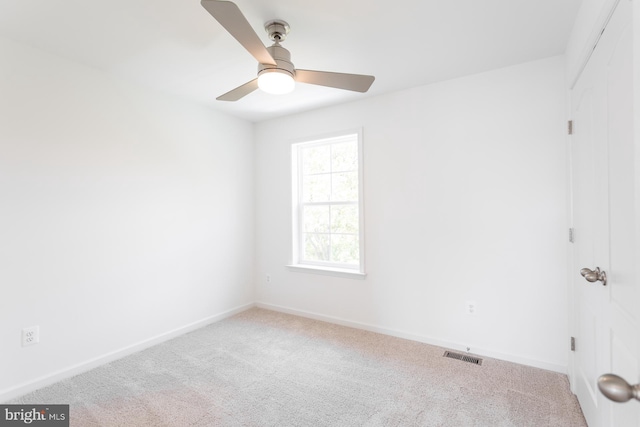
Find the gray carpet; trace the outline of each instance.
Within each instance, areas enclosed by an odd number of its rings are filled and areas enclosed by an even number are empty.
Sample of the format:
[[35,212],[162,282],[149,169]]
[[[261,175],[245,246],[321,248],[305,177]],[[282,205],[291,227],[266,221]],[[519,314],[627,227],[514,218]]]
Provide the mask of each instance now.
[[70,404],[71,426],[345,426],[586,426],[578,402],[570,392],[566,375],[486,358],[481,366],[442,357],[445,349],[415,342],[256,308],[16,399],[12,403]]

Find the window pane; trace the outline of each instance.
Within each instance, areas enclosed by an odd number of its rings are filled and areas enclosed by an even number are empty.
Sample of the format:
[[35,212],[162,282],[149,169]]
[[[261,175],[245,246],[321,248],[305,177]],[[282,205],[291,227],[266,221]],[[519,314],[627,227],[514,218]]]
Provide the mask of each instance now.
[[295,206],[294,223],[295,234],[293,246],[293,263],[308,264],[318,268],[343,268],[350,270],[361,267],[360,238],[362,232],[360,228],[361,216],[359,194],[362,175],[360,168],[361,147],[358,132],[306,142],[294,144],[292,148],[292,164],[298,175],[294,175],[293,194]]
[[324,174],[322,175],[317,175],[305,176],[303,179],[303,193],[302,197],[304,202],[320,202],[329,201],[331,197],[331,174]]
[[330,146],[324,146],[304,148],[303,151],[303,171],[304,175],[330,172],[331,162],[331,155]]
[[357,233],[359,225],[358,207],[354,205],[350,206],[331,206],[331,233]]
[[343,173],[338,173],[332,174],[332,187],[331,201],[358,201],[358,177],[357,172],[345,172]]
[[333,234],[331,238],[331,261],[335,262],[353,264],[357,264],[359,261],[359,250],[358,235],[337,235]]
[[303,259],[310,261],[329,261],[329,250],[330,240],[328,234],[308,233],[304,233],[304,250]]
[[330,206],[303,206],[303,232],[328,233],[330,230]]
[[357,170],[358,166],[358,148],[356,142],[349,142],[345,143],[332,144],[331,148],[331,162],[332,172],[351,171]]

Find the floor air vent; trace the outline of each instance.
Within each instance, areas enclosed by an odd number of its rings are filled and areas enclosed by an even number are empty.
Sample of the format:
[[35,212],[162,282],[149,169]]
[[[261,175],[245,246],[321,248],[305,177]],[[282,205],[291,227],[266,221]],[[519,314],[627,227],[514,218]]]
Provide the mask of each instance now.
[[466,362],[475,364],[480,365],[482,364],[482,359],[475,357],[448,351],[445,351],[444,356],[445,357],[460,360]]

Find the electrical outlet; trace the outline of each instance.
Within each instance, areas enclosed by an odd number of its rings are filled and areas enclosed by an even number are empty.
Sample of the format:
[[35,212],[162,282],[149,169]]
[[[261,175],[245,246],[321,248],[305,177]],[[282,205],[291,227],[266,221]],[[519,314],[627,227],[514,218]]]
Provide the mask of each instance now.
[[22,329],[22,345],[23,347],[39,343],[39,326],[33,326],[27,327]]
[[475,301],[466,301],[466,310],[467,314],[471,315],[475,315],[477,311],[477,305]]
[[266,282],[269,283],[271,282],[271,276],[270,274],[266,274]]

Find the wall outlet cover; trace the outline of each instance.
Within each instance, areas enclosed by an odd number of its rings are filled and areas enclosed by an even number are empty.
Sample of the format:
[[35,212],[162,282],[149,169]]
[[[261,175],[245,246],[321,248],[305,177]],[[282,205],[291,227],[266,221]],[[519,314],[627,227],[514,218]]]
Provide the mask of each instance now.
[[22,328],[22,347],[33,345],[39,343],[39,326],[33,326],[29,327]]
[[477,310],[477,303],[474,301],[466,301],[465,305],[466,313],[472,315],[476,314]]

